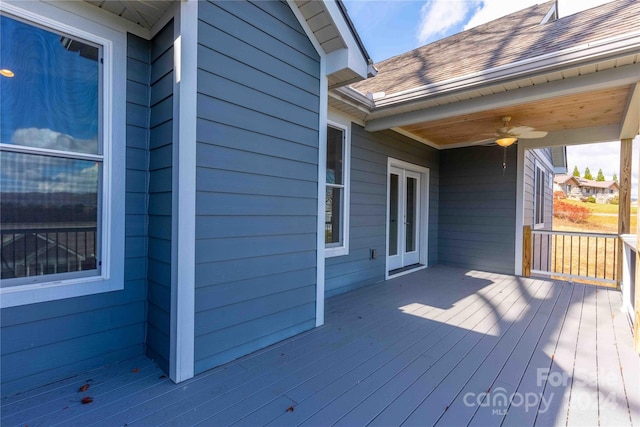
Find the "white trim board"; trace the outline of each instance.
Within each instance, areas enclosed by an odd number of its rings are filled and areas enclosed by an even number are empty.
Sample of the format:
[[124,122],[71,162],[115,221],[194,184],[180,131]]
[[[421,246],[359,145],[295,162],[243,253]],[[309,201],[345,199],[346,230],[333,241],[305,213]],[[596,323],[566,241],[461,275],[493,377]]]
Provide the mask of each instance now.
[[286,1],[320,57],[320,83],[319,106],[318,153],[318,179],[317,192],[318,190],[316,255],[316,327],[323,326],[325,317],[324,311],[325,305],[325,240],[324,236],[325,206],[324,197],[321,196],[325,190],[326,176],[326,148],[328,105],[328,80],[326,74],[326,54],[318,42],[315,36],[294,0]]
[[172,259],[170,337],[170,356],[169,367],[171,380],[181,382],[194,376],[195,330],[195,236],[196,178],[197,49],[198,38],[198,1],[177,2],[176,20],[174,20],[174,84],[173,109],[174,125],[173,129],[172,224]]

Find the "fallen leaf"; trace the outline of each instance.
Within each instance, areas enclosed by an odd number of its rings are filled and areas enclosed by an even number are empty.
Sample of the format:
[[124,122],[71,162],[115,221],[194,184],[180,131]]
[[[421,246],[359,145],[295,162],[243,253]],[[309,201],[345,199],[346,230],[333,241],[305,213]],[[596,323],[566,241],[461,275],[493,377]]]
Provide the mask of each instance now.
[[162,375],[158,378],[161,379],[163,379],[167,377],[166,375]]
[[87,383],[85,384],[84,385],[80,387],[78,391],[80,392],[84,392],[91,386]]
[[82,404],[88,404],[93,402],[93,398],[88,396],[85,396],[81,401]]
[[362,316],[358,316],[358,319],[362,319]]
[[287,410],[286,412],[294,412],[294,407],[292,406],[290,406]]
[[139,367],[138,369],[137,367],[132,370],[133,373],[138,373],[139,371]]
[[555,354],[552,354],[551,359],[553,361],[555,357]]

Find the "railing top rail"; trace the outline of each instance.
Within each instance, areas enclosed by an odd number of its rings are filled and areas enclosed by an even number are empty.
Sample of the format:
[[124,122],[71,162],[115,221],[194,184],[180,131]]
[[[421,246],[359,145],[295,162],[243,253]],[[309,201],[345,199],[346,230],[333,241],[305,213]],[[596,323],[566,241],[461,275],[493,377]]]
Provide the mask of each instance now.
[[532,234],[543,235],[553,235],[576,236],[592,237],[605,238],[617,238],[618,236],[617,234],[609,233],[602,233],[580,232],[553,231],[547,230],[532,230]]
[[81,226],[77,227],[58,227],[44,228],[40,227],[26,228],[22,228],[0,229],[0,233],[5,234],[30,233],[44,233],[67,232],[79,232],[96,231],[98,227],[94,226]]

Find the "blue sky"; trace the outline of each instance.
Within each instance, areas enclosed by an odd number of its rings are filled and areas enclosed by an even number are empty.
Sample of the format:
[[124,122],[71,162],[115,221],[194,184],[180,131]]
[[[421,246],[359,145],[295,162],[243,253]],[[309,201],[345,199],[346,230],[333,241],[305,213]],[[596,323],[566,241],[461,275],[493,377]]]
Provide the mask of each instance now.
[[[485,23],[521,9],[543,2],[538,0],[343,0],[350,16],[365,46],[375,63],[464,30]],[[611,179],[614,173],[619,174],[619,141],[605,143],[567,147],[569,173],[577,165],[582,174],[587,166],[594,176],[601,167],[607,179]],[[566,16],[608,2],[612,0],[560,0],[558,5],[560,17]],[[634,156],[633,198],[637,197],[638,156],[637,152],[638,138],[636,138]]]

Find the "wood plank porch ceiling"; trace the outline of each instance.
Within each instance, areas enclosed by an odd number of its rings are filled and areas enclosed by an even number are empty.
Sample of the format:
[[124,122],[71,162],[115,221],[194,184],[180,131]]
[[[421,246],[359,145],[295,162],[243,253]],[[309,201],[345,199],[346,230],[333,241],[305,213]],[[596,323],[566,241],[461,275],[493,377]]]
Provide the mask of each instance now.
[[405,131],[445,148],[449,145],[491,139],[496,129],[502,126],[501,120],[502,116],[512,116],[512,126],[529,126],[549,132],[621,123],[631,90],[631,86],[628,85],[585,93],[562,96],[534,102],[525,103],[432,121],[427,121],[400,128]]

